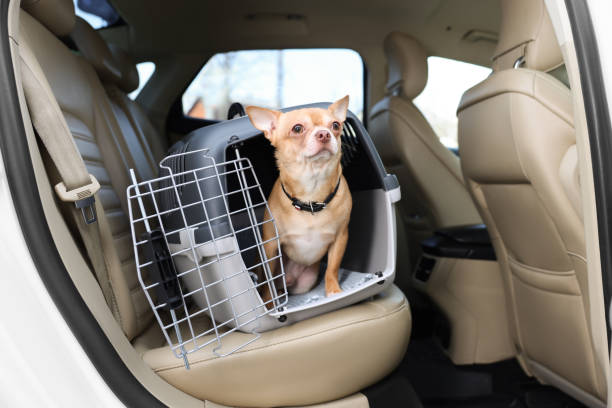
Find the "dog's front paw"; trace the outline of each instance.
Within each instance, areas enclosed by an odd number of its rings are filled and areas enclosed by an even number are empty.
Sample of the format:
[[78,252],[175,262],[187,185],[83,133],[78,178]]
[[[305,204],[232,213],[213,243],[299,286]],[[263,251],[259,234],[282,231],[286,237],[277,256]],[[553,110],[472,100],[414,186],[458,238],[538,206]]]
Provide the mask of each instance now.
[[339,282],[326,282],[325,289],[326,293],[326,297],[328,297],[334,294],[341,293],[342,291],[338,283]]

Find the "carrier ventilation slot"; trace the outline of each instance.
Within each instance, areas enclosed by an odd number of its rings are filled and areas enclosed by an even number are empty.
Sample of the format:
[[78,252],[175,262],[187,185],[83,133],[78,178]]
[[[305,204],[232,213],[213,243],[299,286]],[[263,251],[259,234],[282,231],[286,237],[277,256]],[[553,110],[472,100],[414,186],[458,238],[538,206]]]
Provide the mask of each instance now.
[[349,120],[346,120],[343,126],[343,130],[341,135],[342,149],[342,156],[341,163],[344,169],[348,166],[357,155],[360,148],[359,144],[359,140],[354,129]]
[[[165,165],[160,168],[160,176],[166,176],[173,174],[176,181],[176,185],[175,190],[180,198],[182,195],[182,190],[185,183],[184,169],[185,167],[185,157],[184,153],[188,150],[189,146],[187,143],[177,143],[174,149],[168,153],[172,154],[165,159]],[[160,181],[160,188],[167,188],[160,196],[164,208],[176,208],[179,204],[175,193],[172,188],[172,184],[170,179],[164,179]]]

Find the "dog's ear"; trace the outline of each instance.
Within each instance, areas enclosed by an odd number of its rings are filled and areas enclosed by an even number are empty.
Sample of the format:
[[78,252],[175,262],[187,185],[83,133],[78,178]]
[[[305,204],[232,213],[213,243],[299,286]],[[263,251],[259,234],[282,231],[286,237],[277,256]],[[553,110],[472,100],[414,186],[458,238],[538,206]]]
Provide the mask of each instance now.
[[251,122],[255,128],[264,132],[265,137],[271,141],[272,141],[272,134],[274,130],[278,127],[278,122],[281,112],[255,106],[246,106],[246,112]]
[[348,109],[349,103],[349,95],[346,95],[329,106],[329,110],[335,118],[336,117],[339,121],[343,122],[345,121]]

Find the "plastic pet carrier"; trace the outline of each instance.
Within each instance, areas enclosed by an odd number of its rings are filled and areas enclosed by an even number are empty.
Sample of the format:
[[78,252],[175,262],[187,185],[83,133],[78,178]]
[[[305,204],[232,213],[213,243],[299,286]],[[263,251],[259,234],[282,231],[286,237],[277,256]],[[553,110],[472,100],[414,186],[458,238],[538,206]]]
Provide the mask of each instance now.
[[[323,278],[308,294],[288,295],[281,258],[279,274],[271,276],[269,264],[282,256],[278,231],[270,241],[279,246],[279,256],[267,260],[263,247],[261,227],[266,222],[274,223],[274,219],[264,220],[268,196],[278,175],[272,146],[245,116],[196,130],[171,148],[169,154],[160,164],[159,178],[138,182],[132,172],[133,184],[127,190],[134,248],[139,281],[169,345],[176,356],[183,359],[188,369],[188,354],[210,345],[217,356],[228,355],[257,339],[260,333],[359,302],[380,292],[393,281],[395,272],[395,215],[393,203],[401,197],[396,177],[387,174],[366,130],[356,116],[349,112],[342,132],[342,167],[353,198],[348,243],[339,273],[341,293],[326,297]],[[237,348],[223,350],[222,338],[235,331],[249,333]],[[265,305],[259,293],[265,284],[270,288],[271,298]],[[327,108],[328,104],[313,104],[284,110],[314,107]]]

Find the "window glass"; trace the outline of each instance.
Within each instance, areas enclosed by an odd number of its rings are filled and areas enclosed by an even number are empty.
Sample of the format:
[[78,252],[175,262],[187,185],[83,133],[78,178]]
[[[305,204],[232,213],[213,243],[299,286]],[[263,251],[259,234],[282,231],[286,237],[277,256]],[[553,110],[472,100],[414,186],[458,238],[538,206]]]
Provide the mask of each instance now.
[[448,148],[458,148],[457,133],[457,120],[456,111],[462,95],[465,91],[483,80],[491,73],[491,69],[477,65],[439,57],[428,57],[428,79],[426,87],[420,95],[414,99],[414,103],[421,111],[430,124],[442,143]]
[[75,10],[76,15],[84,19],[95,29],[103,28],[117,23],[120,19],[120,17],[116,11],[108,1],[109,0],[74,0]]
[[284,50],[256,50],[221,53],[214,55],[205,65],[181,97],[184,114],[191,117],[204,119],[221,120],[227,119],[228,108],[234,102],[241,102],[244,106],[257,105],[273,109],[315,102],[331,102],[350,94],[350,110],[360,118],[363,114],[363,92],[364,76],[362,59],[356,51],[345,49],[288,49]]
[[139,84],[137,89],[136,89],[127,95],[133,100],[137,97],[143,88],[149,80],[153,74],[155,70],[155,64],[152,62],[141,62],[136,65],[139,77]]

